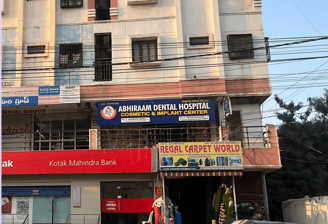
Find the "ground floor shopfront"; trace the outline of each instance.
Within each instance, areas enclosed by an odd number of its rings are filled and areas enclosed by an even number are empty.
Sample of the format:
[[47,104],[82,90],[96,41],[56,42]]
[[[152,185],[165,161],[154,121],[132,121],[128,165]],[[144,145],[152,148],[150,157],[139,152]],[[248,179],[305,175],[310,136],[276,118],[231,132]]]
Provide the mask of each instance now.
[[[229,220],[244,219],[266,220],[268,216],[266,192],[265,186],[262,181],[263,175],[261,172],[224,171],[209,172],[196,171],[192,172],[161,172],[162,179],[164,177],[165,194],[167,206],[173,206],[173,218],[171,213],[169,208],[166,217],[168,219],[172,218],[178,223],[176,211],[178,211],[178,219],[181,219],[181,223],[186,224],[191,224],[204,223],[208,224],[215,223],[230,223]],[[230,205],[222,207],[222,203],[227,203]]]
[[92,223],[96,224],[105,223],[141,223],[147,220],[154,201],[154,189],[157,185],[156,174],[149,173],[145,174],[93,174],[71,175],[30,175],[4,176],[2,182],[2,223],[34,223],[38,224],[53,223]]
[[111,222],[120,223],[140,223],[148,219],[149,214],[152,210],[152,205],[154,201],[155,190],[159,183],[156,171],[156,164],[152,160],[153,154],[151,149],[128,149],[124,150],[92,150],[74,151],[14,152],[2,153],[2,165],[6,164],[2,170],[2,223],[19,224],[23,223],[27,224],[68,223],[82,223],[99,224]]

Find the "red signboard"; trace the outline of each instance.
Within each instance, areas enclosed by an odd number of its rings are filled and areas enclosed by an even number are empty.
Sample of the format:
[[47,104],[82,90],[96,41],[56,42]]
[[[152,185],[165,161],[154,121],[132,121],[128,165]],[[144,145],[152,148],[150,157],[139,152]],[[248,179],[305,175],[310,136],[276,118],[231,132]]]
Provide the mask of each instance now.
[[151,172],[151,149],[123,149],[121,150],[85,150],[63,151],[40,151],[18,152],[3,152],[1,165],[2,167],[2,175],[21,174],[71,174],[94,173],[147,173]]
[[101,201],[102,213],[149,213],[153,210],[152,206],[154,202],[154,199],[144,199],[146,198],[140,199],[115,199],[117,198],[111,199],[107,198],[103,198]]

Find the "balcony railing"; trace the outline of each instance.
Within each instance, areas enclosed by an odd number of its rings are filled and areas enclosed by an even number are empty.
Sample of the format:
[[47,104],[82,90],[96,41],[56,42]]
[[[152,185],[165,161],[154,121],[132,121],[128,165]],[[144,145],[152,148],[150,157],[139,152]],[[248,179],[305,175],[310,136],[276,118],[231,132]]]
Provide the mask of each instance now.
[[19,133],[2,133],[2,147],[3,151],[28,151],[33,150],[37,151],[42,150],[76,150],[89,149],[89,129],[85,130],[67,131],[39,131]]
[[227,131],[226,136],[222,136],[225,137],[230,141],[241,141],[242,147],[245,148],[263,148],[267,147],[267,142],[266,127],[264,126],[242,126],[238,127],[227,127]]
[[1,223],[4,224],[29,224],[29,215],[27,214],[10,214],[2,213]]
[[2,151],[23,151],[58,150],[86,150],[90,149],[89,144],[92,138],[92,142],[96,142],[94,149],[113,149],[136,148],[141,148],[152,147],[161,142],[203,142],[226,141],[241,141],[242,147],[247,148],[263,148],[268,147],[267,140],[266,127],[260,126],[253,126],[229,127],[223,128],[219,126],[212,126],[204,124],[200,125],[184,127],[175,126],[165,127],[139,128],[120,126],[119,128],[101,129],[96,131],[96,136],[92,136],[90,130],[62,131],[43,132],[39,131],[22,133],[4,133],[2,136]]
[[69,214],[66,221],[66,224],[99,224],[100,222],[100,214]]

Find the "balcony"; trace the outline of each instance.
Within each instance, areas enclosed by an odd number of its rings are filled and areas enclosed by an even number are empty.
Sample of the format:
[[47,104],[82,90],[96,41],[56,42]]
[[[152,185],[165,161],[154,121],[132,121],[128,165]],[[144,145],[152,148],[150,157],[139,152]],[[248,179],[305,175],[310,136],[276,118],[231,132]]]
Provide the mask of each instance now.
[[161,142],[204,142],[227,141],[240,141],[244,149],[253,148],[270,148],[271,136],[267,131],[272,131],[276,132],[276,129],[272,130],[267,126],[244,126],[236,128],[225,128],[209,125],[211,124],[189,124],[187,125],[179,125],[144,127],[135,128],[135,126],[123,126],[116,128],[109,128],[97,130],[93,129],[65,130],[58,131],[54,130],[50,132],[37,130],[33,132],[15,133],[3,133],[2,138],[2,147],[3,151],[26,151],[57,150],[86,150],[90,149],[90,139],[94,138],[97,144],[91,149],[115,149],[138,148],[151,148]]
[[255,171],[268,172],[282,168],[281,167],[276,126],[271,125],[266,125],[265,127],[253,126],[235,128],[216,126],[212,124],[184,124],[182,125],[170,125],[142,127],[143,126],[120,126],[102,129],[98,130],[94,129],[83,129],[72,131],[56,131],[48,132],[38,131],[31,133],[4,133],[2,137],[2,152],[23,151],[52,151],[67,150],[126,149],[156,148],[156,144],[163,142],[209,142],[232,141],[241,141],[243,156],[244,171]]

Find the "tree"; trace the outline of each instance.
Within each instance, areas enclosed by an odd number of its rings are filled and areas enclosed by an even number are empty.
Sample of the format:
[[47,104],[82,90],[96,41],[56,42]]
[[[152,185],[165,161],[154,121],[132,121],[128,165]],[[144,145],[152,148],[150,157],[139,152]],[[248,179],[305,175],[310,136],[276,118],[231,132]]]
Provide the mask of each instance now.
[[276,220],[278,221],[283,219],[281,206],[281,202],[289,199],[304,198],[306,195],[310,197],[328,195],[328,110],[328,91],[326,89],[323,97],[308,98],[309,106],[305,112],[300,112],[303,107],[302,103],[295,104],[293,101],[287,104],[276,95],[275,100],[285,112],[277,114],[278,119],[283,122],[278,128],[279,145],[282,164],[283,168],[267,175],[267,185],[271,220]]

